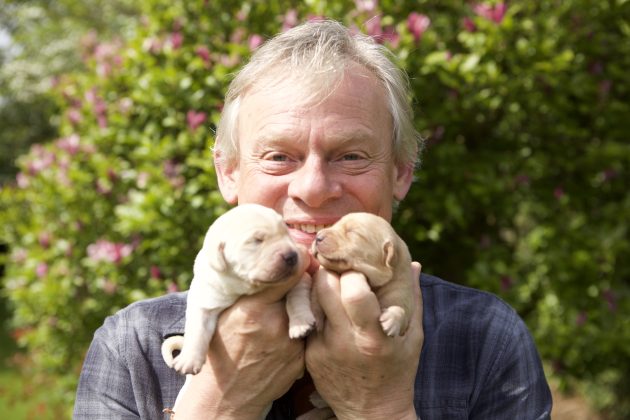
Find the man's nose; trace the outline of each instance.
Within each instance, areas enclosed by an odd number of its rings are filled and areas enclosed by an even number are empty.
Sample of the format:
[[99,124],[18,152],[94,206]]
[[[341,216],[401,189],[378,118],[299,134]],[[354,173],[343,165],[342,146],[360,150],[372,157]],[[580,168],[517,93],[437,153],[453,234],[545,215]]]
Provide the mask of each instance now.
[[322,206],[330,200],[340,197],[342,194],[342,189],[340,181],[329,165],[327,161],[317,157],[310,157],[305,160],[303,165],[294,173],[288,189],[288,194],[292,199],[301,201],[310,207],[316,208]]

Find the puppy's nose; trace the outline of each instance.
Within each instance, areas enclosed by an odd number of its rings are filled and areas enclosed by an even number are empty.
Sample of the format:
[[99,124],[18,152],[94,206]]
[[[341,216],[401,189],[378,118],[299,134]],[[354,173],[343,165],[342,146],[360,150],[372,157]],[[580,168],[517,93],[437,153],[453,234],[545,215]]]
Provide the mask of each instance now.
[[296,265],[298,260],[298,255],[296,251],[290,251],[283,254],[282,257],[286,264],[286,265],[291,267]]

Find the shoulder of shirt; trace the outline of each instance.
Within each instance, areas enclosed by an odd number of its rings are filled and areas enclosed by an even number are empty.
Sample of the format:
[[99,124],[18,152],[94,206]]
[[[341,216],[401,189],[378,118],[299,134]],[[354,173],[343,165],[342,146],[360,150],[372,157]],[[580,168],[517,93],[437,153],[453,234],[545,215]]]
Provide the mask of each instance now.
[[521,319],[514,309],[509,304],[493,293],[446,281],[438,277],[431,275],[422,273],[420,282],[423,295],[431,295],[432,299],[426,301],[425,304],[431,306],[434,312],[474,311],[477,319],[483,314],[490,316],[500,315],[503,319],[512,323],[518,323]]
[[108,317],[103,327],[106,328],[110,325],[122,324],[126,326],[124,329],[138,330],[148,327],[159,330],[165,336],[183,333],[184,317],[186,305],[187,292],[177,292],[157,297],[140,300],[130,304],[126,307],[121,309],[114,314]]

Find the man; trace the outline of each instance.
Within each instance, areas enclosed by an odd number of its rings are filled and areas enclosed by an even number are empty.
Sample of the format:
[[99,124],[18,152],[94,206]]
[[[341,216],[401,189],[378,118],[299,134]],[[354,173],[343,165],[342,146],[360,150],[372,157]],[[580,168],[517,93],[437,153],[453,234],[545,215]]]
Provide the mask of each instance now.
[[[290,340],[282,298],[291,285],[243,298],[222,314],[203,369],[180,394],[174,418],[261,418],[273,401],[269,418],[292,418],[310,409],[306,399],[314,386],[339,419],[549,418],[551,397],[536,349],[525,326],[513,310],[494,296],[422,275],[416,297],[416,311],[408,331],[403,337],[386,337],[378,323],[379,305],[365,282],[348,281],[313,265],[309,270],[314,276],[314,287],[326,316],[325,328],[303,340]],[[390,61],[385,50],[366,37],[351,34],[338,23],[328,21],[303,24],[273,39],[260,48],[230,86],[217,136],[215,160],[221,194],[231,204],[258,203],[274,209],[283,216],[295,241],[309,247],[319,229],[354,211],[370,212],[391,220],[395,203],[404,198],[411,184],[419,146],[408,101],[406,77]],[[159,418],[163,407],[172,407],[184,380],[161,361],[160,346],[166,336],[183,333],[185,294],[175,294],[137,303],[110,317],[96,333],[84,364],[75,405],[75,418]],[[419,265],[413,263],[415,278],[419,277]]]

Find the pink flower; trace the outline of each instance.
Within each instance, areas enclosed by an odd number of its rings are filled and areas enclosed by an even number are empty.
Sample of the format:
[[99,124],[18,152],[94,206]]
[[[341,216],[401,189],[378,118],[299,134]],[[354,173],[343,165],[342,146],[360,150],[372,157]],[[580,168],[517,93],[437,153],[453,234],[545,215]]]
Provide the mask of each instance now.
[[57,140],[56,144],[60,149],[65,151],[71,155],[75,155],[80,149],[80,138],[76,133],[71,135]]
[[22,189],[26,188],[31,184],[27,175],[21,172],[19,172],[16,176],[16,180],[18,187]]
[[264,41],[263,37],[257,34],[254,34],[249,37],[249,42],[248,42],[250,50],[252,51],[259,47]]
[[103,261],[118,264],[122,261],[122,259],[130,255],[133,250],[133,245],[121,243],[116,243],[101,239],[87,247],[87,253],[89,258],[95,262],[99,262]]
[[559,186],[554,189],[554,197],[559,200],[560,199],[565,195],[565,193],[562,187]]
[[182,46],[183,42],[183,36],[181,32],[175,32],[171,33],[169,41],[173,50],[177,50],[178,49]]
[[612,290],[608,289],[603,291],[602,296],[605,301],[606,301],[608,308],[611,312],[616,312],[617,308],[617,298],[615,294]]
[[501,291],[505,292],[509,291],[512,287],[514,283],[513,279],[511,277],[507,276],[502,276],[500,280]]
[[210,51],[207,47],[202,45],[203,46],[200,46],[196,47],[195,51],[196,55],[202,59],[206,67],[209,67],[211,63]]
[[283,32],[288,30],[294,27],[298,24],[298,14],[296,10],[294,9],[289,9],[285,14],[283,18],[282,30]]
[[168,284],[167,291],[169,293],[175,293],[179,291],[178,285],[172,282]]
[[36,268],[36,273],[37,277],[41,278],[47,275],[48,273],[48,265],[44,262],[42,262],[38,264]]
[[430,25],[431,21],[429,17],[425,15],[416,12],[412,12],[408,17],[407,21],[407,25],[409,30],[412,34],[417,43],[422,37],[423,33],[427,30]]
[[51,236],[49,232],[41,232],[38,237],[38,241],[40,245],[44,248],[48,248],[50,245],[51,240]]
[[160,39],[156,37],[152,37],[150,38],[146,38],[143,42],[142,46],[143,50],[147,51],[153,54],[157,54],[161,52],[163,47],[163,41]]
[[359,12],[372,12],[377,8],[378,2],[377,0],[355,0],[355,4],[356,8]]
[[477,4],[473,7],[473,11],[478,15],[499,24],[501,23],[505,15],[507,8],[507,4],[501,2],[494,5],[490,5],[486,3]]
[[381,17],[378,15],[376,15],[366,21],[365,24],[367,34],[375,38],[379,43],[381,40],[381,36],[383,32],[381,25]]
[[67,113],[67,117],[70,123],[74,126],[78,125],[82,120],[82,118],[80,110],[76,108],[71,108]]
[[197,112],[193,110],[189,110],[187,113],[187,124],[190,131],[195,132],[198,127],[204,123],[207,117],[206,113],[202,112]]
[[56,157],[54,153],[46,149],[42,146],[36,143],[31,149],[31,154],[33,155],[33,159],[27,165],[29,174],[35,175],[43,171],[52,166],[55,161]]
[[586,311],[581,311],[577,316],[575,321],[576,325],[581,327],[582,326],[587,322],[588,316]]
[[465,17],[462,22],[462,24],[465,30],[469,32],[474,32],[478,29],[477,28],[473,20],[469,17]]
[[392,48],[396,48],[397,47],[400,40],[400,37],[396,30],[394,26],[388,26],[383,29],[383,31],[382,36],[383,40],[388,42],[392,47]]
[[161,272],[158,266],[152,265],[150,268],[151,278],[154,278],[159,279],[161,276]]

